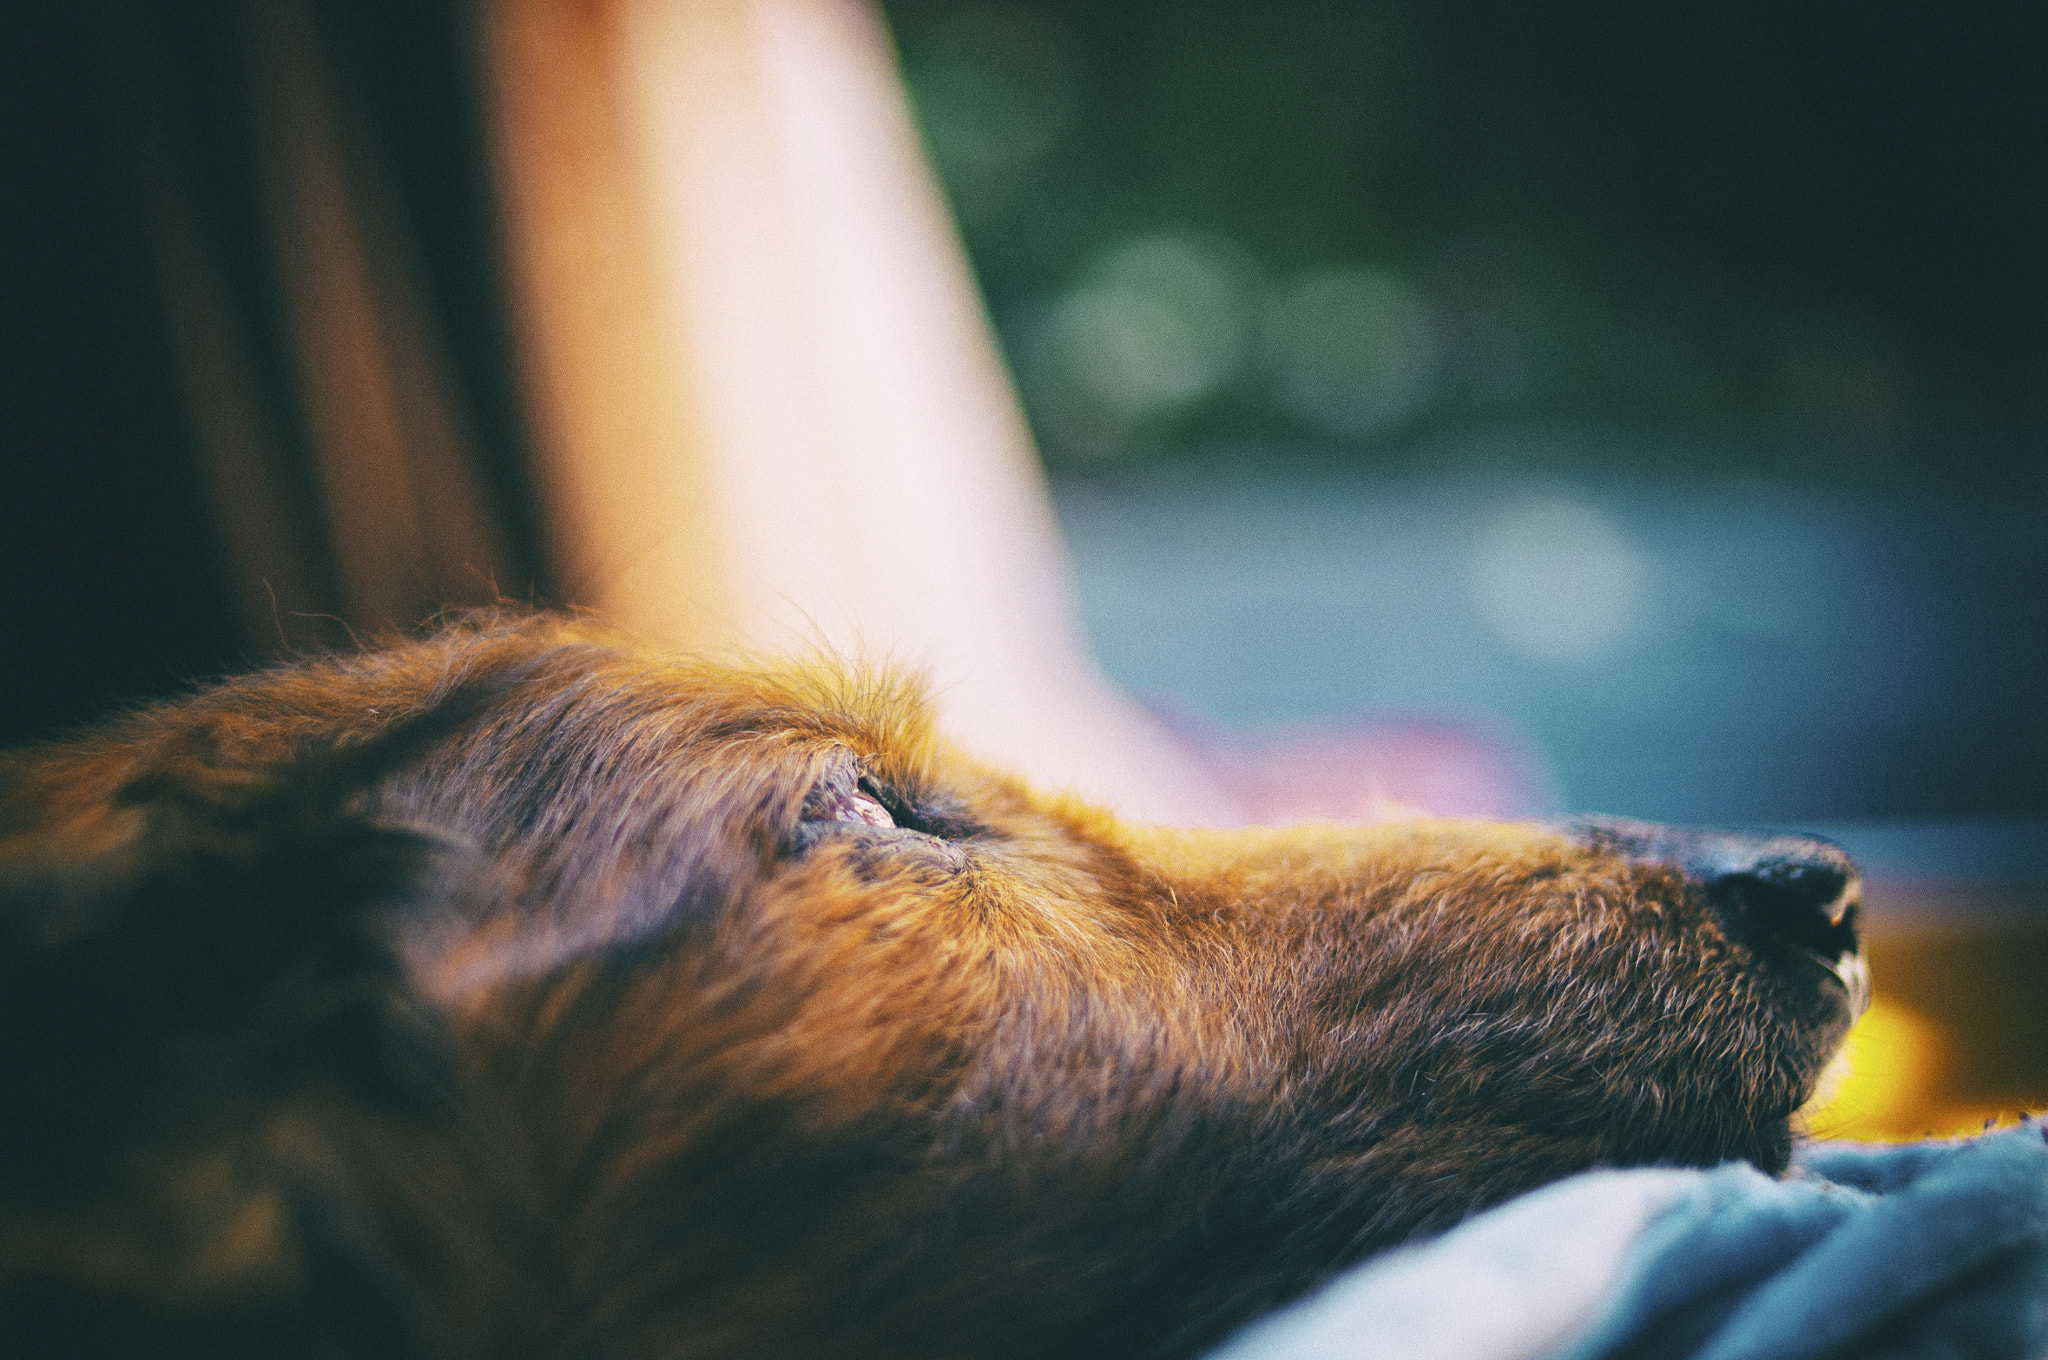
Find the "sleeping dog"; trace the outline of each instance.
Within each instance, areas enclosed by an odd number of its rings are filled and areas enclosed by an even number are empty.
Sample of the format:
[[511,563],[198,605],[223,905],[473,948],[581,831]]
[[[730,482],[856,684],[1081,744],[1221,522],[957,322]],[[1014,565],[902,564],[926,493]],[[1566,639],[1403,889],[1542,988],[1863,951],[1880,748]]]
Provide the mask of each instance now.
[[0,1345],[7,1356],[1186,1357],[1364,1255],[1433,1232],[1531,1187],[1591,1166],[1787,1162],[1792,1118],[1868,994],[1855,929],[1857,876],[1839,849],[1807,838],[1748,839],[1603,820],[1555,826],[1432,822],[1200,832],[1138,826],[974,763],[937,738],[913,683],[822,663],[745,671],[639,657],[573,619],[473,618],[418,643],[288,666],[123,718],[77,740],[0,757]]

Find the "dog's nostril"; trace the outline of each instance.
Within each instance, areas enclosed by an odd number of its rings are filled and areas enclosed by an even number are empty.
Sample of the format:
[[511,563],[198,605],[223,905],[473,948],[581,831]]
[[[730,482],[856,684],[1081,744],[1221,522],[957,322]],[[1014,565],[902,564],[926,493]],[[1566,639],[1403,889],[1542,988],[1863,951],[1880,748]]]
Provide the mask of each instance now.
[[1834,853],[1819,860],[1775,858],[1737,867],[1696,869],[1700,884],[1717,906],[1738,912],[1760,926],[1787,937],[1829,958],[1857,949],[1855,872],[1832,846],[1813,841],[1814,846]]
[[1839,924],[1847,907],[1845,893],[1851,874],[1835,865],[1778,860],[1729,870],[1701,874],[1702,883],[1711,893],[1735,895],[1746,908],[1768,916],[1791,918],[1815,918],[1828,925]]
[[1857,914],[1860,880],[1852,860],[1839,846],[1812,836],[1760,835],[1714,830],[1668,827],[1613,818],[1580,818],[1570,828],[1582,842],[1637,862],[1669,864],[1682,870],[1728,918],[1794,941],[1829,960],[1858,949]]

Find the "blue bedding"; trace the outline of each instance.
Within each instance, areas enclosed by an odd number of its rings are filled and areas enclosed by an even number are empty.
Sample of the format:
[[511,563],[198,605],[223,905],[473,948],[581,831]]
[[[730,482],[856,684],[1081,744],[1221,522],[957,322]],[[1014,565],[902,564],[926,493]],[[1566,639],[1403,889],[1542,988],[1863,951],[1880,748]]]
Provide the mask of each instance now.
[[1452,1360],[1861,1360],[2048,1360],[2048,1144],[2040,1122],[1974,1138],[1901,1145],[1815,1144],[1778,1180],[1738,1163],[1706,1171],[1652,1169],[1588,1172],[1482,1214],[1442,1238],[1366,1262],[1302,1303],[1253,1325],[1210,1360],[1354,1360],[1379,1356]]

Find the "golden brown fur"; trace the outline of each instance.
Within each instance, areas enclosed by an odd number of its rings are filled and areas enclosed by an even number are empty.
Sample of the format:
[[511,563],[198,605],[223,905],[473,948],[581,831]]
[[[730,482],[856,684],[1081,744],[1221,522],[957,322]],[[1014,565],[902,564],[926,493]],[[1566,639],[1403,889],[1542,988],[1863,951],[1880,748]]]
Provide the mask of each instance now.
[[1845,1009],[1805,974],[1773,966],[1679,870],[1542,826],[1429,823],[1202,833],[1140,828],[976,765],[934,738],[914,685],[820,665],[756,672],[649,661],[559,617],[463,623],[421,643],[257,675],[0,763],[0,1261],[0,1350],[70,1355],[1185,1356],[1353,1260],[1566,1173],[1599,1164],[1784,1162],[1790,1118],[1846,1023]]

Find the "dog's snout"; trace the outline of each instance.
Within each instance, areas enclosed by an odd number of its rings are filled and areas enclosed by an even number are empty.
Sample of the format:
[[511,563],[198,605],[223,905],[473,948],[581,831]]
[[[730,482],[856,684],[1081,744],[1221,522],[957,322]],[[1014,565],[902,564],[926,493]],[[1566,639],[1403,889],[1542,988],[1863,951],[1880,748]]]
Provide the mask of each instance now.
[[1680,869],[1736,934],[1754,941],[1774,940],[1810,954],[1842,982],[1859,1012],[1867,1002],[1868,984],[1861,957],[1859,926],[1860,878],[1854,862],[1840,846],[1813,836],[1754,834],[1707,829],[1677,828],[1613,818],[1577,818],[1569,827],[1584,844],[1634,862],[1664,864]]

